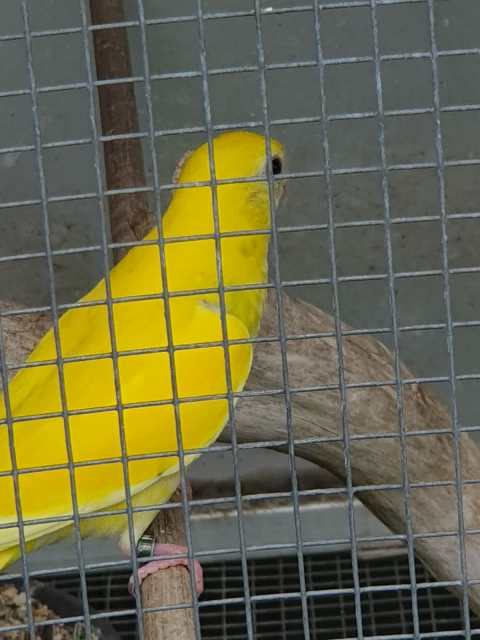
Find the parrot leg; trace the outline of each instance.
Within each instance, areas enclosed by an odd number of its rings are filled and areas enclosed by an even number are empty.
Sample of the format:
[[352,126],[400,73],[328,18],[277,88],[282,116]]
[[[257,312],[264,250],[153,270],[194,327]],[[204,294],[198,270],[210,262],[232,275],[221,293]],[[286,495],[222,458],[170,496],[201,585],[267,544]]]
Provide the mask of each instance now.
[[[169,558],[168,556],[176,556],[182,554],[186,555],[188,551],[186,547],[170,544],[154,544],[152,556],[166,556],[163,560],[155,560],[143,565],[138,568],[138,576],[140,584],[149,575],[168,568],[178,566],[183,566],[189,569],[189,562],[187,557],[181,558],[177,557]],[[194,573],[197,596],[200,596],[204,589],[202,568],[199,562],[194,560]],[[134,581],[132,576],[129,581],[129,590],[132,595],[134,594]]]

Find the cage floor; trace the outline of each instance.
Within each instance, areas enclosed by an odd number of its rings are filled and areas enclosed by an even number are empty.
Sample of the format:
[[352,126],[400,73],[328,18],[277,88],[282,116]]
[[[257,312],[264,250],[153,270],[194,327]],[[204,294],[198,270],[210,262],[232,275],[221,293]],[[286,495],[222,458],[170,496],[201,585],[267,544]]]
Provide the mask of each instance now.
[[[250,590],[253,596],[275,595],[272,599],[252,602],[252,616],[255,640],[302,640],[304,636],[301,598],[292,594],[299,593],[300,587],[297,559],[290,557],[270,558],[249,561]],[[361,611],[364,636],[412,634],[414,630],[411,595],[408,585],[410,581],[407,557],[359,561],[360,586],[378,588],[361,594]],[[232,561],[204,565],[206,590],[201,600],[200,615],[203,640],[242,640],[247,637],[246,613],[244,604],[206,604],[221,599],[242,597],[244,593],[240,563]],[[441,633],[442,638],[457,637],[464,627],[461,607],[458,600],[442,587],[422,587],[422,583],[429,583],[431,579],[421,564],[417,564],[416,570],[419,629],[421,633]],[[316,593],[308,596],[307,601],[310,634],[312,638],[324,640],[357,636],[354,596],[348,593],[333,593],[328,594]],[[122,639],[131,640],[137,638],[135,615],[121,615],[122,611],[132,610],[132,600],[126,590],[128,574],[124,572],[88,575],[89,604],[97,612],[112,612],[111,621]],[[305,556],[306,587],[308,591],[344,590],[353,589],[353,577],[351,557],[348,553]],[[54,586],[79,596],[79,579],[74,576],[56,577]],[[472,628],[480,626],[477,620],[471,619]]]

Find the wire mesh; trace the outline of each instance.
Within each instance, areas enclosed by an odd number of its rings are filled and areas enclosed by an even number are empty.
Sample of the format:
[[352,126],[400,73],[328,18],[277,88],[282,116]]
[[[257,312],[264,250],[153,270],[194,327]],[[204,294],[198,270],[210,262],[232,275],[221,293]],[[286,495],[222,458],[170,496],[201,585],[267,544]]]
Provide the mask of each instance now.
[[[70,472],[73,514],[62,518],[76,530],[75,546],[83,610],[80,619],[90,635],[96,600],[91,596],[92,570],[107,563],[87,560],[79,531],[81,521],[92,516],[79,511],[75,489],[75,468],[123,463],[132,558],[109,564],[110,569],[131,563],[136,576],[132,515],[151,508],[131,505],[127,462],[149,457],[127,455],[122,415],[126,409],[171,404],[172,400],[137,403],[122,402],[117,362],[121,356],[166,352],[170,358],[179,450],[152,454],[155,458],[179,456],[182,498],[175,506],[183,511],[190,563],[203,555],[196,552],[190,528],[190,509],[231,505],[238,515],[238,545],[216,550],[220,559],[239,549],[241,562],[208,567],[206,600],[193,600],[197,637],[430,637],[475,634],[477,621],[469,615],[468,586],[480,582],[468,575],[465,535],[480,532],[464,522],[463,494],[480,480],[462,477],[461,436],[480,430],[480,415],[470,421],[462,419],[462,385],[475,384],[480,378],[477,366],[458,366],[459,331],[479,328],[478,308],[458,319],[459,289],[468,304],[480,266],[465,263],[454,249],[458,223],[466,236],[479,217],[478,194],[471,186],[463,199],[451,194],[474,182],[480,159],[468,140],[455,146],[456,117],[475,118],[480,110],[479,92],[470,91],[480,52],[478,37],[468,43],[466,23],[479,14],[475,4],[443,0],[362,0],[301,4],[253,2],[227,11],[212,0],[195,2],[159,9],[142,0],[128,3],[129,15],[125,22],[91,26],[86,0],[67,3],[68,26],[55,26],[54,14],[41,18],[31,2],[20,1],[19,19],[0,31],[0,49],[23,52],[26,83],[0,75],[0,101],[20,111],[18,100],[27,99],[32,132],[30,141],[20,127],[0,141],[0,159],[6,171],[12,162],[32,174],[26,188],[11,187],[16,180],[6,177],[0,207],[7,223],[27,210],[38,212],[43,239],[12,250],[7,241],[2,248],[0,267],[25,275],[30,264],[46,263],[45,277],[34,280],[45,291],[27,306],[2,311],[1,320],[45,311],[53,320],[58,358],[40,363],[8,362],[0,332],[3,388],[10,373],[28,367],[55,365],[59,371],[62,411],[15,418],[15,422],[58,417],[64,421],[69,463],[47,467]],[[271,207],[272,228],[254,232],[271,236],[273,258],[270,282],[260,286],[274,291],[278,310],[277,335],[236,341],[280,344],[281,384],[276,388],[233,391],[227,345],[225,294],[241,289],[222,282],[221,240],[234,234],[219,231],[216,188],[231,181],[216,178],[212,138],[221,131],[238,129],[261,130],[268,140],[283,131],[298,149],[297,134],[308,147],[305,163],[297,160],[282,176],[303,206],[309,197],[312,215],[289,217]],[[169,195],[177,189],[211,185],[215,232],[189,238],[216,241],[219,288],[113,298],[106,280],[112,352],[91,356],[61,357],[58,319],[65,310],[104,302],[75,302],[71,283],[59,293],[59,265],[78,258],[91,265],[82,280],[110,272],[110,250],[142,244],[109,241],[106,200],[112,195],[147,192],[157,217],[161,271],[165,279],[165,246],[187,238],[163,238],[161,214]],[[228,497],[188,500],[179,406],[202,398],[178,398],[174,373],[174,351],[207,346],[201,342],[174,347],[170,326],[167,347],[124,352],[116,347],[113,303],[163,299],[169,328],[169,300],[195,293],[218,293],[223,314],[223,340],[209,345],[224,347],[228,393],[208,398],[228,400],[232,445],[216,444],[187,452],[232,455],[233,493]],[[74,416],[112,411],[112,407],[68,410],[62,380],[65,363],[113,358],[122,449],[119,457],[75,463],[69,441],[69,420]],[[375,578],[380,566],[360,562],[357,548],[364,542],[382,542],[382,537],[362,537],[356,530],[354,495],[370,491],[403,492],[406,532],[385,536],[406,543],[408,560],[389,564],[387,582]],[[303,556],[314,544],[304,538],[301,499],[345,495],[349,505],[349,537],[337,540],[350,545],[351,556],[331,559],[332,580],[317,576],[314,556]],[[462,589],[461,609],[443,594],[445,619],[438,620],[434,585],[414,559],[417,541],[445,537],[458,542],[459,577],[440,584]],[[287,438],[247,443],[236,441],[235,401],[264,396],[284,398]],[[292,503],[296,540],[288,545],[248,544],[243,513],[250,504],[270,498],[284,498]],[[127,138],[143,140],[149,173],[147,186],[106,190],[102,171],[101,144]],[[349,425],[349,390],[391,387],[395,393],[399,432],[350,433]],[[281,446],[287,451],[292,488],[286,492],[241,495],[241,455]],[[96,90],[112,83],[133,83],[142,112],[141,131],[118,135],[101,135],[97,119]],[[337,381],[327,384],[292,385],[289,376],[289,343],[319,339],[335,340],[337,351]],[[357,441],[400,440],[402,474],[398,483],[366,485],[353,480],[352,447]],[[345,488],[300,489],[297,481],[297,446],[342,444],[346,478]],[[394,376],[390,379],[349,381],[343,357],[345,339],[368,334],[383,339],[394,352]],[[455,480],[410,480],[408,472],[408,442],[414,437],[453,435]],[[120,27],[128,28],[137,62],[131,78],[95,79],[92,32]],[[295,399],[311,393],[340,393],[339,435],[304,439],[295,437]],[[453,530],[416,532],[410,512],[413,491],[444,486],[455,490],[459,525]],[[452,428],[434,425],[413,432],[405,427],[404,392],[419,384],[448,387]],[[208,141],[212,182],[178,184],[170,179],[163,151],[175,139]],[[290,336],[282,315],[283,295],[292,291],[321,302],[334,317],[333,331]],[[38,572],[29,570],[23,527],[48,522],[48,518],[22,519],[18,479],[41,468],[15,468],[12,418],[6,393],[6,426],[10,435],[13,472],[0,471],[0,477],[14,476],[27,607],[27,631],[35,638],[28,577],[66,572],[67,566]],[[194,100],[202,114],[196,123],[159,118],[160,91],[175,82],[200,83]],[[48,153],[66,154],[71,149],[89,150],[79,164],[93,164],[94,178],[53,190]],[[68,73],[58,80],[39,66],[43,46],[55,52],[56,40],[78,38],[83,80]],[[67,127],[52,136],[42,99],[78,99],[89,124],[71,135]],[[89,207],[96,221],[95,233],[78,233],[74,242],[54,242],[57,206]],[[258,106],[238,116],[232,98],[219,121],[215,83],[246,82],[253,74]],[[165,68],[155,64],[150,50],[158,29],[191,28],[196,64],[177,47],[167,53]],[[417,376],[404,377],[401,364],[407,352],[415,370],[415,358],[405,341],[436,335],[432,350],[446,353]],[[244,19],[252,29],[240,28],[248,61],[216,55],[214,24],[226,29]],[[326,254],[312,274],[283,268],[284,244],[289,250],[293,236],[301,252],[305,233],[310,237],[309,247]],[[436,229],[438,249],[423,260],[402,259],[398,235],[408,226],[423,239]],[[406,313],[400,293],[410,286],[432,290],[440,284],[441,302],[433,313]],[[406,198],[412,211],[399,210],[397,193],[408,188],[412,174],[433,193],[428,214]],[[370,245],[385,259],[368,256],[351,262],[342,234],[355,233],[354,245],[363,232],[384,234]],[[291,91],[288,83],[311,72],[302,83],[309,109],[301,105],[291,113],[278,107]],[[396,148],[399,124],[406,137],[413,125],[415,139],[430,127],[432,135],[404,155]],[[377,180],[377,202],[356,218],[363,180]],[[249,560],[250,552],[289,551],[295,559],[270,564]],[[351,214],[343,215],[341,185],[356,179]],[[142,607],[139,595],[125,607],[142,637]],[[467,14],[456,39],[446,37],[445,22]],[[305,39],[312,45],[303,58],[287,46],[290,37],[296,46]],[[366,70],[367,98],[362,98],[353,79]],[[368,292],[366,304],[361,303],[364,287],[382,286],[382,294]],[[331,608],[339,608],[341,629],[330,622]],[[349,26],[362,32],[364,39],[349,41]],[[275,181],[268,162],[267,173],[271,203]],[[457,74],[468,80],[464,93],[454,81]],[[12,296],[10,281],[0,288],[2,298]],[[394,86],[415,75],[418,83],[398,88]],[[346,151],[338,140],[351,135],[354,141]],[[392,24],[407,19],[399,38]],[[356,329],[344,327],[346,307]],[[286,55],[275,55],[275,41],[285,46]],[[395,607],[401,623],[391,623],[391,606]],[[454,181],[452,171],[473,171]],[[271,77],[281,73],[280,91]],[[285,599],[267,593],[272,585]],[[386,606],[388,621],[376,612]],[[178,102],[191,99],[178,92]],[[321,185],[319,199],[312,184]],[[110,600],[100,609],[111,610]],[[422,308],[422,293],[415,304]]]
[[[318,638],[343,638],[354,637],[356,633],[355,607],[352,593],[353,579],[350,554],[305,555],[306,582],[308,591],[332,590],[331,595],[309,597],[311,632]],[[409,564],[406,555],[397,558],[359,561],[359,573],[362,583],[371,587],[394,584],[398,587],[393,591],[371,590],[361,595],[364,606],[363,616],[366,632],[370,636],[396,635],[410,637],[413,629],[413,621],[409,583]],[[244,638],[246,634],[245,613],[241,604],[220,604],[224,601],[243,597],[242,567],[238,562],[224,561],[205,565],[207,578],[205,604],[210,600],[220,603],[201,607],[200,614],[203,638]],[[453,638],[462,624],[461,606],[456,598],[443,588],[435,587],[422,565],[417,564],[416,569],[421,588],[419,592],[418,612],[422,634],[438,634]],[[134,616],[128,615],[129,602],[125,595],[123,585],[129,574],[117,572],[105,574],[98,573],[89,575],[89,588],[92,609],[98,612],[110,612],[112,622],[120,638],[130,639],[136,637]],[[299,598],[278,598],[254,604],[254,622],[256,637],[260,638],[303,639],[301,602]],[[300,585],[296,558],[249,560],[249,573],[253,595],[267,594],[275,584],[281,594],[297,593]],[[79,596],[78,578],[66,575],[52,580],[51,585]]]

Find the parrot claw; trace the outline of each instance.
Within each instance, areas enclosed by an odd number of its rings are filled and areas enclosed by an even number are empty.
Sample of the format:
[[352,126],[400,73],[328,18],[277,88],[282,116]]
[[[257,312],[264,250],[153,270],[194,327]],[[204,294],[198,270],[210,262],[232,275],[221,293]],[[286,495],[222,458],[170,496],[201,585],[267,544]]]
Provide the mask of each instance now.
[[[166,557],[161,560],[155,560],[143,565],[138,568],[138,580],[140,585],[147,576],[162,570],[177,566],[183,566],[188,569],[190,568],[188,557]],[[187,554],[188,551],[186,547],[170,544],[155,544],[152,555],[157,556],[176,556],[180,554]],[[200,596],[203,592],[204,588],[202,567],[198,561],[194,560],[194,573],[197,596]],[[133,597],[135,594],[135,588],[133,576],[131,576],[128,585],[129,592]]]

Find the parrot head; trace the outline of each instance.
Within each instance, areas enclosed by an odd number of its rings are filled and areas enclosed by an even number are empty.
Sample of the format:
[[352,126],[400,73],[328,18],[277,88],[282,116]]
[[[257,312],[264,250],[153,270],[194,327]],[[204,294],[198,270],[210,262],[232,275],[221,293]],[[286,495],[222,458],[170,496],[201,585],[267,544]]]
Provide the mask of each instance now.
[[[213,155],[211,163],[208,143],[206,143],[185,155],[179,163],[174,179],[178,183],[212,182],[211,166],[214,166],[215,178],[218,182],[217,191],[220,225],[221,231],[232,231],[239,228],[261,228],[269,225],[269,193],[268,180],[269,174],[273,177],[272,194],[275,205],[279,204],[285,190],[285,183],[277,178],[282,173],[284,160],[284,148],[277,140],[269,138],[270,153],[267,157],[267,141],[264,136],[254,132],[236,131],[221,134],[213,139]],[[202,192],[204,196],[211,200],[211,187],[195,187]],[[176,195],[182,197],[182,192],[190,191],[190,188],[178,190]],[[270,161],[270,173],[266,168]],[[221,181],[233,181],[227,183]]]

